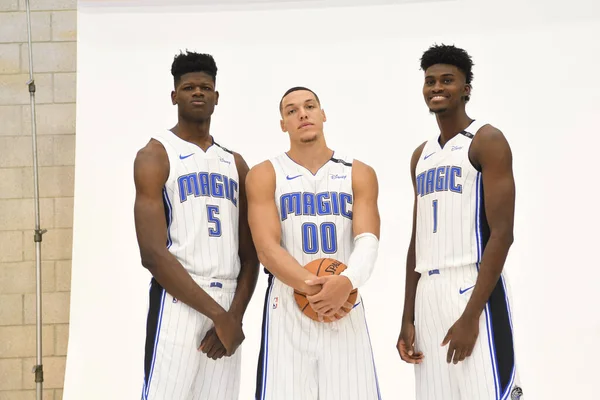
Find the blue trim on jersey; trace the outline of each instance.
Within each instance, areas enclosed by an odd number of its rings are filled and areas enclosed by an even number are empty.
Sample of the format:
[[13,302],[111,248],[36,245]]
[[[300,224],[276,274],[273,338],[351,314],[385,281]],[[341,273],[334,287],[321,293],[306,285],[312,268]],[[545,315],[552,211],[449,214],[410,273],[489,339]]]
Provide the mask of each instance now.
[[265,400],[266,396],[267,373],[268,361],[268,355],[269,351],[268,347],[269,343],[269,325],[270,315],[272,308],[271,296],[272,292],[275,282],[275,278],[272,276],[268,289],[268,293],[267,298],[265,304],[265,312],[264,316],[265,320],[265,325],[263,333],[263,337],[264,351],[262,362],[262,382],[260,390],[260,400]]
[[[492,365],[496,395],[496,399],[503,400],[508,400],[512,386],[516,377],[516,362],[513,355],[513,363],[511,372],[511,376],[506,388],[501,388],[500,377],[499,375],[494,333],[490,309],[488,300],[484,309],[485,313],[488,341],[490,349],[490,356],[492,361]],[[482,187],[483,186],[481,172],[478,172],[476,180],[476,232],[478,260],[476,264],[478,273],[483,254],[483,249],[481,223],[481,208],[483,203],[483,199],[481,195]],[[504,292],[504,297],[510,326],[511,336],[513,331],[512,317],[504,278],[501,274],[500,279]]]
[[364,305],[364,302],[361,296],[361,300],[360,303],[362,307],[363,311],[363,317],[365,322],[365,326],[367,331],[367,334],[369,341],[370,350],[372,358],[373,368],[374,368],[375,380],[377,390],[378,400],[381,400],[381,395],[378,380],[375,361],[374,360],[374,356],[368,326],[366,319],[366,313]]
[[327,165],[330,161],[339,162],[338,160],[334,160],[333,158],[335,154],[335,151],[334,151],[330,159],[328,160],[320,167],[319,168],[316,173],[313,173],[307,168],[298,163],[290,157],[287,153],[287,152],[284,153],[291,161],[310,173],[313,177],[317,175],[321,169]]
[[482,247],[481,228],[481,212],[480,208],[482,203],[481,194],[481,188],[482,184],[481,179],[481,174],[482,173],[478,172],[476,178],[476,216],[475,214],[476,232],[477,254],[478,255],[477,260],[477,268],[479,271],[479,266],[478,266],[481,261],[483,251]]
[[165,207],[165,212],[167,227],[167,249],[168,247],[169,249],[172,244],[172,240],[170,230],[173,219],[172,216],[172,206],[167,192],[166,187],[163,187],[163,196]]
[[[495,397],[496,399],[500,399],[500,393],[499,382],[500,380],[497,363],[497,357],[495,349],[495,343],[493,327],[492,321],[490,317],[489,303],[486,303],[485,309],[485,313],[487,329],[488,345],[489,345],[491,361],[492,361],[492,367],[494,379],[494,384],[496,396]],[[477,266],[479,272],[479,263]]]
[[[142,391],[141,400],[147,400],[146,393],[147,381],[146,383],[146,378],[144,375]],[[151,294],[152,286],[152,279],[149,284],[149,291]]]
[[153,355],[150,372],[148,379],[145,385],[145,399],[147,399],[148,394],[150,387],[152,377],[155,364],[158,344],[160,333],[162,322],[162,317],[164,308],[164,304],[166,295],[166,290],[162,288],[163,292],[161,298],[161,305],[158,320],[158,326],[154,346]]
[[[508,400],[516,377],[516,358],[517,357],[513,356],[513,365],[511,373],[511,378],[509,382],[503,395],[501,400]],[[506,304],[509,322],[510,324],[511,336],[513,333],[513,328],[512,317],[509,304],[508,293],[506,285],[502,274],[500,278],[504,291]],[[513,352],[514,350],[514,340],[513,342]]]
[[[481,229],[481,206],[483,202],[481,195],[482,184],[481,179],[481,173],[478,171],[476,178],[476,214],[475,218],[476,228],[477,255],[478,255],[476,264],[478,273],[479,271],[479,266],[482,258],[483,248]],[[486,302],[485,309],[484,309],[486,321],[488,343],[490,351],[490,356],[492,363],[492,367],[494,379],[494,384],[496,395],[496,399],[500,399],[500,392],[498,383],[500,379],[498,373],[493,334],[493,328],[491,322],[489,307],[489,302]]]
[[[144,373],[143,385],[142,390],[141,400],[147,400],[146,391],[147,393],[147,386],[146,377]],[[151,297],[152,285],[152,279],[149,284],[149,289],[150,295]]]

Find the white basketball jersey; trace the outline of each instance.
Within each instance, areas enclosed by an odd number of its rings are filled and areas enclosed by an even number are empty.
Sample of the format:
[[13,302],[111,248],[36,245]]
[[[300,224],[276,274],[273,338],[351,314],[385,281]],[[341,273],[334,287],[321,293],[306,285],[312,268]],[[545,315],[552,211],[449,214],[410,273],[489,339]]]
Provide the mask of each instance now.
[[178,137],[169,130],[162,134],[152,137],[163,144],[168,156],[170,167],[170,172],[163,191],[168,232],[167,247],[190,274],[208,278],[237,279],[240,268],[240,262],[238,254],[239,188],[239,178],[233,153],[214,142],[205,152],[199,147]]
[[352,182],[352,159],[334,154],[332,158],[313,175],[309,170],[296,163],[285,153],[270,160],[276,173],[276,182],[275,199],[279,213],[281,228],[281,245],[303,266],[313,260],[327,257],[335,259],[346,264],[353,249],[352,212],[353,199]]
[[481,254],[489,233],[483,202],[483,186],[480,172],[474,168],[469,159],[469,149],[475,134],[486,123],[474,121],[471,125],[446,143],[443,148],[439,145],[438,135],[426,143],[416,167],[417,207],[416,232],[416,271],[421,273],[431,270],[452,267],[458,267],[480,262]]

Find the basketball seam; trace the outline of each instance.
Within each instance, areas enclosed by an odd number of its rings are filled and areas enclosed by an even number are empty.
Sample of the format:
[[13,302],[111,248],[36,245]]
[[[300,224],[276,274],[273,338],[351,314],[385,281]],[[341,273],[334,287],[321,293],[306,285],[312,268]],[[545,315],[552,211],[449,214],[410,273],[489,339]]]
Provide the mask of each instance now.
[[327,260],[328,260],[328,258],[324,258],[320,263],[316,273],[317,277],[320,276],[320,270],[323,263]]

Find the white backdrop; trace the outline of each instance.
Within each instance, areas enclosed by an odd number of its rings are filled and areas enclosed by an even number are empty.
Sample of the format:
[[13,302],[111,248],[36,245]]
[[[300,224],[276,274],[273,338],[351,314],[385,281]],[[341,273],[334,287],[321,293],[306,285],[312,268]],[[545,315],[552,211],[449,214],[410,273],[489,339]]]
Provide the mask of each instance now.
[[[221,95],[210,130],[220,143],[242,153],[251,166],[288,148],[288,137],[279,130],[278,100],[290,86],[305,85],[316,91],[329,118],[324,130],[330,147],[350,153],[376,168],[381,186],[380,211],[383,217],[380,255],[374,275],[363,290],[383,399],[414,399],[413,368],[401,362],[394,348],[400,326],[406,251],[410,234],[412,195],[409,171],[410,156],[415,147],[436,132],[437,126],[422,100],[419,57],[434,42],[452,43],[467,49],[475,61],[472,99],[467,110],[472,117],[488,120],[505,132],[513,150],[517,192],[515,239],[506,266],[512,285],[516,351],[525,394],[528,399],[594,398],[600,362],[600,317],[596,292],[600,275],[597,251],[599,216],[595,164],[600,143],[597,119],[600,102],[600,80],[596,71],[600,58],[600,10],[593,0],[570,0],[567,5],[538,0],[504,0],[495,5],[488,1],[465,0],[393,6],[317,9],[251,10],[201,13],[191,8],[96,8],[80,3],[78,29],[78,92],[74,238],[70,336],[64,394],[65,400],[139,399],[143,377],[143,354],[149,275],[140,264],[134,229],[132,164],[136,153],[154,132],[173,126],[177,111],[170,103],[172,57],[182,49],[213,53],[219,68],[217,87]],[[253,398],[266,275],[262,274],[246,316],[241,399]]]

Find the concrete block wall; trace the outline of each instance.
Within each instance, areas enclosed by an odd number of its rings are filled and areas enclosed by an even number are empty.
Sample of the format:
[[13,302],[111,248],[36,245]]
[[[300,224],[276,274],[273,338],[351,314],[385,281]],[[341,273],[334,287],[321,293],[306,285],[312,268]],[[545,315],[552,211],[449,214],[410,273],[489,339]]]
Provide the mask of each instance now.
[[[62,393],[68,336],[73,209],[75,140],[76,62],[77,0],[30,0],[37,118],[41,227],[48,229],[42,244],[43,308],[44,400],[62,400]],[[25,0],[0,0],[0,400],[35,400],[35,381],[31,371],[35,363],[35,249],[33,240],[34,218],[31,128],[29,97],[26,83],[29,78],[26,7]]]

